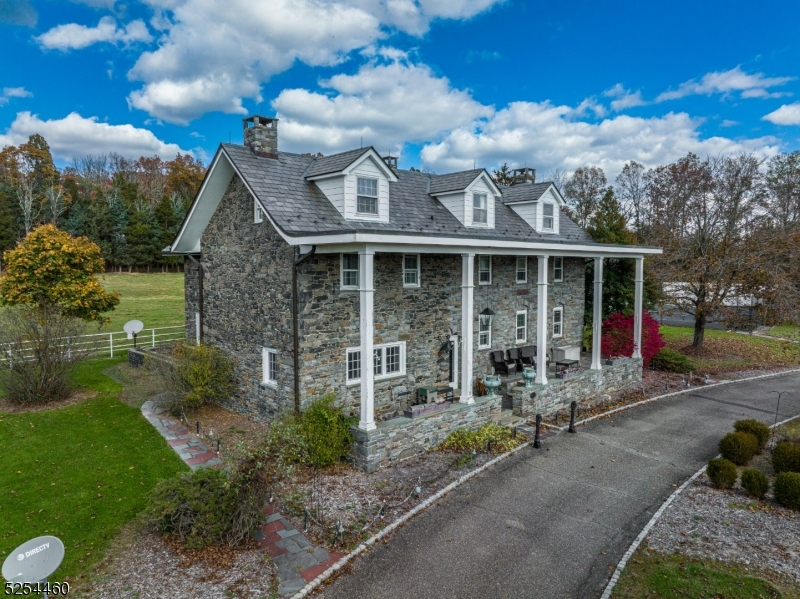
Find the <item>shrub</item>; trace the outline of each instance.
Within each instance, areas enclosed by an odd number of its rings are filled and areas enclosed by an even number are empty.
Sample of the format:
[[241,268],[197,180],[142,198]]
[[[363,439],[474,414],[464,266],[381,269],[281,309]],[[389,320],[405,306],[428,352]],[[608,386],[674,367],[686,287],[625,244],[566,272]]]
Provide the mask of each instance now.
[[236,388],[234,375],[235,363],[220,349],[213,346],[177,343],[173,351],[174,364],[170,377],[172,385],[179,399],[176,408],[196,409],[209,402],[219,401],[228,397]]
[[511,429],[492,423],[488,423],[475,430],[465,427],[457,429],[450,434],[440,446],[443,451],[468,451],[502,453],[510,450],[520,445],[523,441],[522,437],[515,437]]
[[693,370],[693,366],[691,360],[686,356],[673,349],[667,348],[663,348],[654,356],[650,364],[654,369],[663,371],[679,373],[687,373]]
[[337,462],[350,453],[353,438],[349,430],[351,422],[334,404],[334,394],[329,394],[324,397],[313,402],[297,419],[297,427],[306,444],[307,450],[306,460],[314,467],[324,467]]
[[800,510],[800,473],[790,472],[781,472],[776,477],[773,489],[776,501],[780,504],[791,509]]
[[742,471],[741,478],[741,485],[750,496],[761,500],[769,490],[769,482],[767,476],[759,470],[752,468],[747,468]]
[[755,436],[758,442],[758,452],[763,451],[769,441],[770,433],[770,429],[766,424],[754,419],[745,419],[734,422],[734,430],[737,432],[744,432],[749,433]]
[[736,465],[727,459],[720,458],[716,458],[708,461],[707,473],[714,487],[722,489],[726,489],[730,488],[735,484],[737,477],[737,470]]
[[777,444],[772,453],[772,464],[776,473],[787,472],[791,472],[800,473],[800,445],[796,445],[788,441],[782,441]]
[[724,458],[738,465],[746,465],[752,458],[758,450],[758,439],[753,435],[746,432],[733,432],[725,435],[719,443],[719,450]]
[[252,529],[262,521],[264,499],[268,494],[259,471],[261,466],[253,460],[245,460],[232,469],[231,473],[211,468],[201,468],[174,478],[160,481],[150,493],[144,518],[163,533],[175,533],[188,548],[199,548],[213,544],[237,545],[246,539]]
[[[633,355],[634,345],[633,333],[634,327],[634,315],[626,316],[621,313],[617,312],[604,321],[602,325],[601,351],[603,355],[612,356],[629,356]],[[659,330],[659,323],[645,310],[642,314],[642,345],[641,350],[644,368],[649,366],[653,358],[665,344]]]

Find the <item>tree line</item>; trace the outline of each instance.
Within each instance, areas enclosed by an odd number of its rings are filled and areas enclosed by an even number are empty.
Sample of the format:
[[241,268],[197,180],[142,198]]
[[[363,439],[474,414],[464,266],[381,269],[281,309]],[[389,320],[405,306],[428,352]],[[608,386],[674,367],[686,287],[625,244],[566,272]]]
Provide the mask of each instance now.
[[75,236],[84,236],[99,246],[106,268],[110,270],[179,269],[180,258],[161,256],[161,250],[171,243],[205,175],[205,165],[191,156],[178,154],[173,160],[166,161],[157,156],[129,159],[115,153],[87,155],[73,159],[69,165],[60,170],[55,166],[47,141],[40,135],[34,134],[24,144],[7,146],[0,150],[0,254],[12,248],[34,228],[43,224],[50,224]]

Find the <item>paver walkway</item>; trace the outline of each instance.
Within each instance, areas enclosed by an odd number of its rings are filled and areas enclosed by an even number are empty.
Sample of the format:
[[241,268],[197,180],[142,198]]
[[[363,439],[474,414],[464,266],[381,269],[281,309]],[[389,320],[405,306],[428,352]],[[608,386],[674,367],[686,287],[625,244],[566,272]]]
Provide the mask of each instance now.
[[[294,594],[346,554],[338,552],[329,552],[322,548],[313,546],[295,527],[268,503],[264,510],[267,519],[260,529],[254,533],[254,537],[259,546],[266,551],[278,568],[279,580],[279,595],[286,596]],[[141,409],[143,415],[158,431],[183,461],[193,470],[202,467],[224,468],[224,463],[217,453],[207,448],[203,442],[179,421],[171,417],[161,409],[157,402],[151,401],[146,402]]]

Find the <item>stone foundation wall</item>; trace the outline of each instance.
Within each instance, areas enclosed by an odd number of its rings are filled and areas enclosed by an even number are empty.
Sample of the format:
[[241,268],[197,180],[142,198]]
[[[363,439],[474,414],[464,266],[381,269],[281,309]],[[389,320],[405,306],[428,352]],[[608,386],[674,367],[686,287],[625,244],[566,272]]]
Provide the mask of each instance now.
[[196,326],[195,315],[199,310],[199,281],[198,274],[199,268],[192,260],[187,257],[184,264],[185,313],[186,337],[186,341],[192,343],[196,342]]
[[469,427],[475,429],[486,423],[499,420],[501,413],[501,396],[493,398],[477,398],[474,404],[462,404],[455,402],[446,411],[416,419],[398,418],[379,423],[375,430],[367,432],[354,427],[351,430],[356,439],[353,449],[352,458],[355,466],[369,473],[378,469],[417,455],[426,451],[442,442],[451,432],[461,427]]
[[[514,415],[530,418],[538,413],[547,414],[569,406],[572,401],[585,402],[595,396],[617,390],[642,379],[642,360],[631,359],[613,366],[604,366],[601,371],[587,369],[580,375],[570,379],[563,380],[548,376],[548,385],[534,384],[532,388],[525,388],[521,382],[505,392],[510,396]],[[537,394],[533,400],[530,396],[533,392]]]

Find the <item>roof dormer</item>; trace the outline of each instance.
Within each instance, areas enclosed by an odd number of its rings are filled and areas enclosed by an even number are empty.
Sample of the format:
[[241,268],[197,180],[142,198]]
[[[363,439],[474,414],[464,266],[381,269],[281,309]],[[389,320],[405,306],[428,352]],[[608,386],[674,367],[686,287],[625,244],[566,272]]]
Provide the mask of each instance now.
[[306,180],[313,181],[328,199],[347,220],[389,222],[389,183],[398,181],[394,172],[373,148],[370,147],[316,159],[309,167],[305,174]]
[[565,201],[554,184],[550,182],[542,183],[534,183],[529,182],[513,185],[503,189],[503,202],[510,207],[538,233],[543,234],[558,234],[560,229],[560,218],[561,208],[566,205]]
[[493,229],[495,225],[495,202],[501,193],[489,174],[485,169],[471,170],[432,177],[430,181],[430,195],[436,197],[465,227],[474,228],[486,228]]

